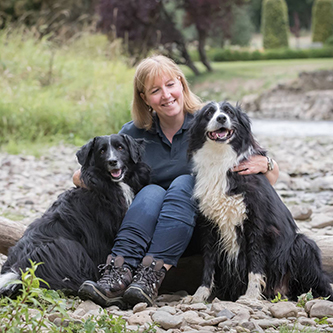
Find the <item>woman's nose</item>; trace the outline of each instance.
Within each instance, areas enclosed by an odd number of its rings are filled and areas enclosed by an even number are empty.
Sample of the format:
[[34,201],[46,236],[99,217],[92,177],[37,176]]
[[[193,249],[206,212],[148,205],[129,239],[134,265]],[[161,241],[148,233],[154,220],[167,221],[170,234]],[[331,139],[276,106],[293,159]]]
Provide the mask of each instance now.
[[170,95],[170,91],[166,88],[168,87],[164,87],[162,90],[162,97],[164,98],[168,98]]

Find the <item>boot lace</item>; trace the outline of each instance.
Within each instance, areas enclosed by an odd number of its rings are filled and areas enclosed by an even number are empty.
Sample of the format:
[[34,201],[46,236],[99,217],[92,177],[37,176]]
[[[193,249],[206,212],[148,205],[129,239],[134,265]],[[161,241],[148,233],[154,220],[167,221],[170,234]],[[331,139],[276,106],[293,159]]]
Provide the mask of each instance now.
[[125,274],[127,270],[123,267],[115,267],[113,262],[105,264],[102,264],[98,266],[99,271],[101,274],[101,278],[99,279],[99,283],[102,284],[109,284],[109,285],[117,283],[122,280],[124,272]]

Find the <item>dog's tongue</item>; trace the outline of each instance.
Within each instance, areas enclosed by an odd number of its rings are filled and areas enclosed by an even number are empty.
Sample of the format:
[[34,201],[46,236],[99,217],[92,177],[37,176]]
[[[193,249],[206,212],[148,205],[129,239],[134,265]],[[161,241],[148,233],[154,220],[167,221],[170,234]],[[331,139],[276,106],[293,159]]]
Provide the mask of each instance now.
[[115,169],[111,171],[111,173],[112,177],[116,178],[120,177],[121,173],[121,169]]
[[228,131],[225,129],[221,130],[219,130],[217,131],[211,132],[211,134],[214,139],[223,138],[228,134]]

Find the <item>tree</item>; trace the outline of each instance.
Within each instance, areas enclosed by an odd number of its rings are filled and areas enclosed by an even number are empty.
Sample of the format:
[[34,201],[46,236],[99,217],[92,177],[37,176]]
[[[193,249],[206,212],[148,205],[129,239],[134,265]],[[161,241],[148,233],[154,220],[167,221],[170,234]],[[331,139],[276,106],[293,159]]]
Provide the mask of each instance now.
[[177,29],[172,16],[165,8],[163,1],[129,0],[100,0],[99,7],[100,20],[98,27],[104,32],[113,37],[122,38],[129,54],[134,57],[136,63],[141,58],[147,56],[150,49],[163,45],[163,52],[177,61],[190,67],[197,76],[199,72],[188,53],[186,44],[181,32]]
[[312,26],[312,38],[313,42],[320,42],[324,43],[333,33],[333,0],[315,0],[313,6],[312,19],[313,17]]
[[263,0],[262,11],[262,24],[263,42],[264,48],[268,49],[284,47],[288,47],[288,30],[289,32],[288,15],[287,6],[285,0]]

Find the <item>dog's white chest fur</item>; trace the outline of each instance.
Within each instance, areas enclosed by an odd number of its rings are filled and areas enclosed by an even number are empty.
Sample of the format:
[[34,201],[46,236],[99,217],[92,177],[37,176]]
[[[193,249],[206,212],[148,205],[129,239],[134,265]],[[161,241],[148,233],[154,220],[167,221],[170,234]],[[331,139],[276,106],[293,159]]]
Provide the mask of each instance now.
[[125,200],[126,200],[127,208],[130,206],[134,198],[134,194],[133,191],[129,185],[121,181],[120,184],[120,185],[122,189]]
[[237,258],[239,250],[239,246],[237,242],[236,226],[241,226],[246,216],[246,207],[243,201],[243,195],[230,196],[226,194],[228,187],[227,171],[237,163],[237,156],[231,146],[226,144],[220,144],[206,140],[203,147],[193,155],[194,171],[196,174],[196,184],[194,190],[194,197],[199,200],[199,209],[211,222],[217,225],[219,229],[221,238],[221,245],[228,253],[229,259]]

